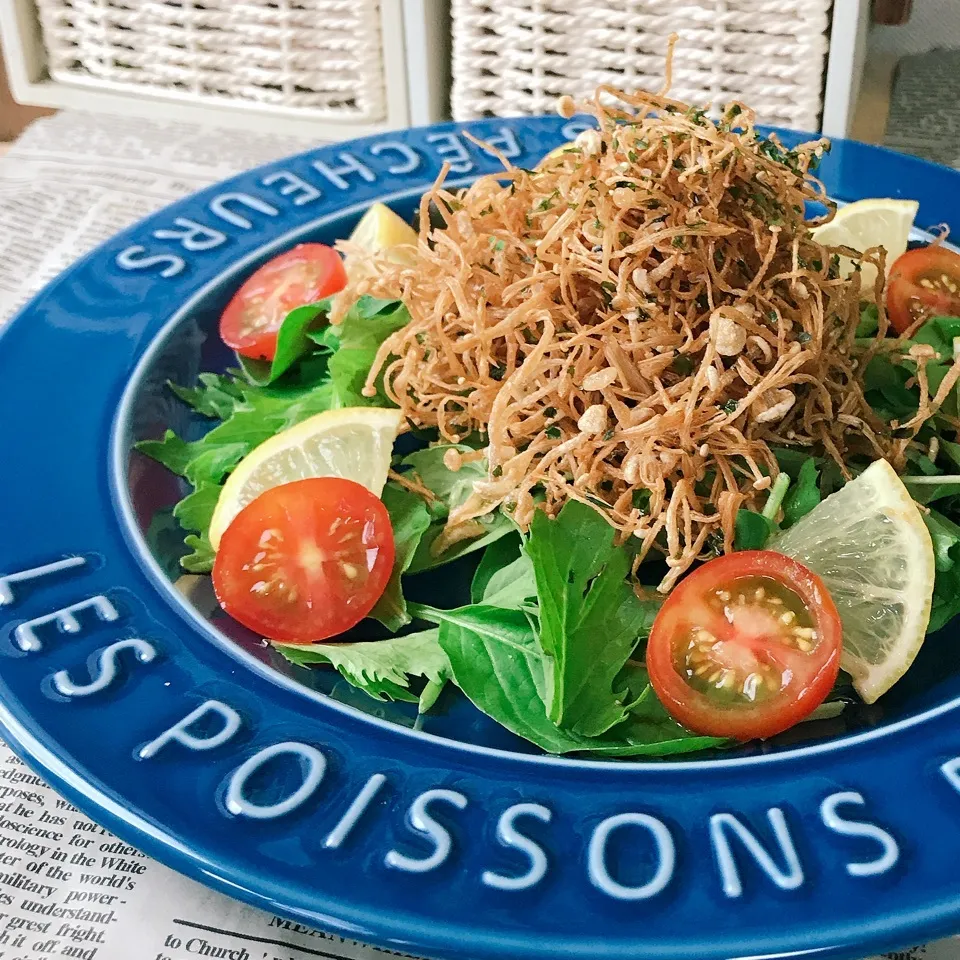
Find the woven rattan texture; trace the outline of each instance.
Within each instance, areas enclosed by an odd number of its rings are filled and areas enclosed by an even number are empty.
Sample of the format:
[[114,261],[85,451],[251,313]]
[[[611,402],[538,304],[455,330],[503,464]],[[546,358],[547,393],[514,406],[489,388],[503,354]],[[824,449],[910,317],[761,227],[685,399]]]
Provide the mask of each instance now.
[[660,88],[668,35],[679,33],[673,66],[672,96],[700,105],[710,102],[717,106],[739,97],[755,108],[761,122],[803,129],[819,129],[831,0],[512,0],[453,0],[453,114],[458,120],[487,115],[512,116],[550,111],[558,94],[588,97],[599,83],[610,83],[628,90]]
[[197,102],[277,105],[302,111],[313,118],[374,122],[383,119],[386,113],[381,45],[380,0],[174,0],[36,0],[50,75],[54,80],[89,83],[106,89],[184,95]]

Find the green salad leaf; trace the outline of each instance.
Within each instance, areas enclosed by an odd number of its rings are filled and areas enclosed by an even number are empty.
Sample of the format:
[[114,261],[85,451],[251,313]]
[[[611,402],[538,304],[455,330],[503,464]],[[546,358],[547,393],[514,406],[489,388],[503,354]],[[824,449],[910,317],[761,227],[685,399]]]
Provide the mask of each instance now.
[[208,530],[198,533],[190,533],[184,538],[184,542],[189,551],[180,560],[181,567],[188,573],[201,574],[212,572],[216,554],[209,539]]
[[381,498],[389,513],[395,541],[395,558],[391,578],[385,590],[370,615],[392,631],[396,632],[410,622],[400,578],[408,569],[423,535],[430,526],[431,518],[426,506],[421,498],[391,481],[384,488]]
[[275,355],[272,361],[262,361],[238,355],[238,360],[249,381],[258,385],[266,385],[277,380],[305,353],[311,349],[311,340],[308,335],[311,328],[315,327],[317,319],[329,313],[330,298],[317,302],[296,307],[286,315],[277,333],[277,343]]
[[789,527],[813,510],[821,501],[821,497],[819,485],[819,469],[814,458],[808,457],[801,466],[796,479],[790,488],[783,502],[783,527]]
[[[916,364],[906,356],[915,344],[924,344],[932,347],[938,356],[925,365],[930,392],[935,393],[952,366],[954,358],[953,339],[960,336],[960,317],[935,317],[925,322],[909,339],[902,341],[900,357],[885,351],[879,352],[872,357],[864,372],[865,397],[872,408],[882,419],[903,421],[915,414],[919,406],[919,389],[913,382]],[[960,394],[956,390],[945,401],[939,413],[956,418],[960,412]]]
[[321,347],[334,350],[329,362],[330,385],[333,391],[333,407],[372,406],[395,406],[383,392],[382,377],[378,379],[376,396],[368,397],[362,393],[366,380],[380,346],[393,333],[405,326],[411,318],[407,309],[400,301],[363,297],[348,311],[340,325],[328,327],[317,340]]
[[241,389],[233,378],[213,373],[200,373],[197,386],[188,388],[172,383],[168,384],[172,392],[199,413],[210,418],[225,420],[233,413],[236,402],[243,399]]
[[773,525],[766,517],[759,513],[746,509],[739,509],[735,519],[735,532],[734,545],[736,550],[762,550],[773,531]]
[[151,553],[159,562],[165,574],[171,581],[176,580],[180,573],[179,556],[182,552],[183,531],[180,524],[174,516],[172,507],[166,507],[158,510],[153,516],[147,529],[144,534],[144,538]]
[[[424,692],[429,691],[434,700],[450,674],[448,660],[438,641],[439,630],[433,628],[380,641],[303,645],[273,644],[274,648],[289,661],[300,666],[328,664],[334,667],[348,682],[377,699],[416,702],[421,698],[409,689],[414,678],[424,678],[427,682]],[[421,713],[433,704],[421,701]]]
[[941,513],[933,509],[922,514],[933,543],[935,562],[935,579],[930,622],[928,628],[928,632],[933,632],[939,629],[960,613],[960,526]]
[[522,554],[513,561],[499,570],[490,578],[485,592],[479,602],[509,609],[517,609],[537,613],[539,609],[538,603],[536,579],[532,559],[526,554]]
[[178,502],[174,508],[173,513],[183,530],[194,531],[185,538],[185,544],[191,550],[181,558],[180,564],[189,573],[208,573],[212,570],[215,553],[209,540],[208,533],[221,488],[218,484],[203,480],[193,491]]
[[493,543],[483,552],[471,582],[471,603],[480,603],[488,593],[491,580],[507,567],[523,555],[523,539],[516,530],[512,535],[508,535]]
[[203,482],[219,484],[240,460],[256,446],[283,430],[317,413],[330,408],[331,394],[328,384],[323,381],[281,388],[276,386],[258,387],[233,376],[232,381],[240,393],[227,417],[198,440],[187,442],[168,430],[162,439],[141,441],[136,448],[184,477],[196,486]]
[[402,459],[399,466],[400,472],[409,474],[432,494],[431,510],[435,517],[445,519],[450,512],[462,506],[472,494],[477,483],[487,479],[487,463],[484,458],[464,461],[457,470],[452,470],[445,464],[445,457],[450,450],[467,456],[476,452],[465,444],[437,444],[411,453]]
[[647,685],[623,723],[599,737],[588,737],[556,726],[546,714],[548,660],[540,644],[529,613],[479,604],[456,611],[433,611],[440,618],[439,643],[449,659],[453,681],[480,710],[514,733],[553,754],[586,753],[616,757],[659,756],[696,751],[726,744],[722,739],[693,735],[667,715]]
[[[280,390],[273,387],[257,387],[233,378],[227,381],[231,387],[236,386],[240,397],[234,397],[232,410],[224,421],[198,440],[187,442],[168,430],[161,440],[142,441],[136,445],[138,450],[168,467],[171,471],[185,477],[194,487],[194,491],[181,500],[173,512],[185,530],[193,532],[185,541],[192,551],[180,561],[183,568],[193,573],[209,572],[212,568],[214,554],[207,538],[210,520],[223,482],[228,474],[249,451],[278,432],[328,408],[330,396],[325,384]],[[205,403],[204,397],[196,397],[199,404]]]
[[648,633],[659,604],[641,601],[626,581],[630,563],[629,552],[614,545],[615,531],[599,513],[578,501],[568,500],[554,521],[541,511],[535,513],[525,551],[532,561],[540,613],[540,642],[552,665],[547,677],[549,719],[560,727],[590,737],[602,734],[626,718],[626,689],[613,690],[613,683],[640,639]]
[[445,454],[451,449],[463,454],[475,453],[472,448],[463,444],[440,444],[419,450],[403,458],[398,465],[399,471],[417,481],[430,492],[429,509],[434,521],[421,540],[410,567],[410,572],[419,572],[439,566],[486,547],[517,529],[513,523],[501,510],[494,510],[474,521],[463,531],[470,534],[447,544],[445,535],[447,518],[451,511],[463,505],[474,490],[475,484],[487,477],[487,463],[482,459],[464,461],[458,470],[449,470],[444,461]]
[[954,466],[960,468],[960,444],[940,438],[940,449]]
[[[184,541],[191,550],[180,563],[189,572],[202,573],[212,570],[214,554],[207,538],[210,519],[222,484],[241,459],[262,442],[320,412],[340,406],[386,403],[386,397],[366,398],[359,392],[381,341],[409,321],[409,314],[400,302],[363,297],[351,308],[340,327],[308,330],[314,319],[328,308],[329,300],[294,309],[283,322],[288,331],[279,368],[252,374],[264,382],[252,382],[250,374],[236,369],[222,375],[202,374],[194,387],[171,386],[173,392],[203,416],[222,421],[198,439],[189,442],[168,430],[161,439],[141,441],[136,448],[188,480],[195,489],[175,508],[174,515],[189,534]],[[363,376],[354,369],[354,361],[365,362]],[[309,352],[296,354],[302,348]]]
[[523,550],[523,538],[515,532],[496,541],[484,551],[471,583],[471,601],[476,604],[484,604],[511,609],[526,610],[533,613],[538,613],[536,582],[531,558]]
[[876,304],[865,301],[861,303],[860,319],[855,333],[856,337],[861,338],[873,337],[877,334],[879,327],[879,311]]
[[546,678],[542,651],[526,613],[487,605],[474,605],[454,612],[436,611],[435,616],[442,617],[438,642],[449,660],[453,681],[479,709],[514,733],[552,753],[570,752],[573,741],[550,721],[545,712]]
[[517,529],[512,521],[498,509],[473,522],[471,536],[447,545],[443,537],[445,523],[434,521],[423,536],[410,567],[410,572],[420,572],[438,567],[485,548]]
[[[785,511],[788,492],[791,488],[791,474],[785,471],[780,473],[770,488],[764,508],[760,514],[745,508],[739,509],[735,519],[734,544],[735,550],[754,550],[763,549],[770,537],[779,529],[777,518],[783,505]],[[803,464],[796,473],[800,479],[797,485],[805,499],[809,499],[809,493],[799,483],[806,485],[809,481],[802,478]],[[814,503],[808,509],[813,509]]]
[[957,496],[960,492],[960,475],[930,474],[932,475],[906,476],[902,478],[912,497],[916,502],[924,505],[940,501],[946,498]]

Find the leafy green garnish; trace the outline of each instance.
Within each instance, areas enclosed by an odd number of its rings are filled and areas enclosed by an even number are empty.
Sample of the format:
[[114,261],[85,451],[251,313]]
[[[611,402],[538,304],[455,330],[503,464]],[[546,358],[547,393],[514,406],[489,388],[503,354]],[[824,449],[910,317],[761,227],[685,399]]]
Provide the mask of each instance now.
[[924,505],[936,502],[960,494],[960,474],[944,475],[937,472],[920,476],[906,476],[902,478],[912,497],[916,502]]
[[445,461],[446,453],[453,451],[462,455],[475,453],[469,446],[462,444],[438,444],[409,454],[400,461],[399,472],[408,473],[432,494],[430,505],[432,515],[437,518],[445,518],[452,511],[463,505],[473,492],[476,483],[487,478],[487,465],[484,459],[469,460],[461,463],[458,470],[450,470]]
[[866,302],[861,305],[860,319],[856,331],[856,337],[863,338],[875,336],[878,331],[879,323],[879,311],[877,305],[873,303]]
[[389,514],[394,536],[395,556],[392,574],[387,586],[370,615],[390,630],[396,632],[410,622],[401,585],[401,577],[408,569],[423,535],[429,527],[431,522],[429,511],[421,498],[393,482],[388,482],[382,491],[381,498]]
[[[872,356],[864,372],[865,399],[882,419],[903,421],[916,414],[919,404],[919,389],[913,382],[916,364],[906,356],[896,357],[885,351]],[[923,324],[910,339],[903,342],[901,351],[905,356],[915,344],[924,344],[933,348],[938,357],[927,362],[925,368],[930,392],[935,394],[953,364],[954,351],[953,347],[954,339],[960,337],[960,317],[935,317]],[[951,417],[957,417],[960,412],[960,393],[954,391],[946,399],[939,412]]]
[[519,556],[511,563],[497,571],[490,579],[486,591],[479,602],[509,609],[525,610],[529,612],[538,612],[537,591],[533,565],[529,556],[524,553]]
[[819,472],[815,459],[810,457],[803,462],[795,482],[791,487],[783,503],[783,527],[789,527],[815,508],[822,501],[819,486]]
[[212,570],[215,553],[208,537],[209,527],[221,489],[220,485],[211,482],[203,481],[189,494],[175,505],[173,515],[184,530],[195,532],[185,537],[185,544],[191,551],[182,557],[180,563],[184,570],[193,573],[208,573]]
[[463,505],[473,492],[477,482],[487,477],[487,465],[484,459],[470,460],[462,463],[458,470],[450,470],[444,461],[445,454],[452,449],[462,454],[474,452],[471,447],[461,444],[452,445],[442,444],[411,453],[400,462],[399,471],[407,473],[432,493],[428,508],[434,521],[424,534],[409,568],[410,572],[418,572],[436,567],[488,546],[515,529],[511,520],[498,509],[474,521],[474,534],[445,546],[443,538],[449,513]]
[[960,526],[934,509],[930,509],[923,517],[933,542],[935,562],[935,579],[932,606],[928,632],[933,632],[941,628],[960,613]]
[[329,312],[330,300],[326,299],[321,301],[296,307],[287,314],[278,330],[276,352],[272,361],[264,361],[237,356],[243,370],[250,382],[260,385],[266,385],[275,381],[281,376],[312,346],[308,333],[319,317]]
[[180,574],[179,556],[182,552],[183,531],[171,508],[166,506],[155,513],[144,535],[145,540],[151,553],[159,562],[166,576],[171,580],[175,580]]
[[[418,677],[425,677],[430,695],[436,700],[436,684],[442,686],[449,677],[449,663],[438,642],[438,630],[433,628],[399,637],[378,641],[304,645],[289,645],[274,643],[274,648],[289,661],[300,666],[330,664],[350,683],[376,699],[415,702],[420,698],[410,690],[411,681]],[[433,704],[421,701],[421,713]]]
[[189,388],[170,383],[169,388],[180,398],[199,413],[209,418],[225,420],[232,414],[237,400],[242,400],[242,390],[232,378],[208,372],[199,374],[197,387]]
[[504,537],[489,546],[484,552],[475,571],[471,584],[471,603],[480,603],[489,591],[490,581],[511,564],[522,556],[523,541],[518,532]]
[[659,605],[641,601],[626,582],[630,561],[628,552],[614,545],[614,529],[596,511],[573,499],[566,503],[555,521],[537,511],[525,549],[533,563],[540,613],[540,641],[545,654],[553,661],[547,676],[548,718],[560,727],[587,736],[598,736],[626,718],[625,689],[613,690],[614,681],[637,644],[648,631]]
[[[161,439],[141,441],[136,448],[187,479],[195,489],[177,505],[173,514],[190,535],[185,541],[191,551],[180,563],[189,572],[210,572],[215,556],[207,538],[210,519],[224,480],[242,458],[262,442],[317,413],[340,406],[387,402],[385,397],[365,398],[361,393],[366,374],[383,339],[410,319],[401,302],[362,297],[348,313],[340,327],[304,333],[303,340],[316,344],[311,351],[294,358],[276,379],[269,370],[266,384],[253,383],[239,371],[201,375],[196,386],[187,388],[171,385],[171,389],[201,415],[222,421],[197,440],[187,441],[168,430]],[[314,317],[324,309],[326,301],[297,309],[314,312]]]
[[484,551],[471,583],[471,599],[473,603],[491,605],[509,609],[520,609],[538,613],[536,582],[532,562],[529,556],[523,549],[523,540],[517,532],[498,539]]
[[960,468],[960,444],[942,439],[940,441],[940,449],[956,467]]
[[[232,409],[224,411],[223,421],[198,440],[186,442],[168,430],[161,440],[148,440],[137,443],[137,449],[168,467],[172,471],[185,477],[196,486],[204,482],[219,484],[240,459],[256,446],[283,430],[330,406],[331,396],[329,386],[325,381],[326,363],[322,375],[311,382],[259,387],[245,382],[237,375],[227,374],[219,379],[228,389],[236,391]],[[221,399],[226,391],[218,385],[212,388]],[[205,404],[205,394],[195,398],[198,405]]]
[[187,479],[196,489],[176,505],[174,514],[185,530],[194,531],[198,536],[187,537],[186,543],[194,550],[180,562],[185,569],[196,574],[212,570],[213,552],[206,537],[212,515],[223,481],[241,459],[256,446],[282,430],[328,408],[330,399],[329,389],[325,383],[279,388],[275,386],[257,387],[229,375],[194,398],[198,406],[207,405],[207,392],[214,390],[218,404],[235,389],[232,411],[223,410],[226,419],[199,440],[186,442],[169,430],[161,440],[141,441],[136,448]]
[[761,514],[747,509],[739,509],[735,519],[735,533],[734,546],[736,550],[754,550],[763,549],[773,530],[773,526],[769,520]]
[[421,540],[409,569],[411,573],[420,572],[438,567],[485,548],[516,529],[510,518],[498,510],[479,518],[476,522],[475,535],[446,545],[441,538],[444,532],[445,524],[441,522],[433,522]]
[[557,727],[546,714],[548,661],[539,643],[528,613],[479,604],[456,611],[436,611],[437,617],[443,616],[438,640],[450,663],[453,680],[479,709],[516,734],[553,754],[585,752],[603,756],[660,756],[701,750],[725,744],[723,740],[693,735],[671,719],[647,685],[633,704],[628,719],[601,737],[588,737]]
[[755,550],[762,549],[771,535],[778,529],[776,519],[790,484],[790,475],[783,471],[778,476],[771,489],[762,512],[758,513],[744,508],[739,510],[735,519],[734,546],[735,550]]
[[382,377],[377,379],[375,396],[369,398],[363,394],[363,389],[379,348],[386,339],[409,322],[411,316],[402,302],[363,297],[350,310],[338,326],[328,328],[317,338],[321,346],[335,349],[329,361],[329,373],[334,407],[371,406],[395,406],[383,392]]
[[695,736],[671,719],[653,693],[642,663],[632,658],[649,629],[658,604],[639,600],[625,579],[629,565],[629,552],[613,545],[614,532],[600,515],[584,505],[570,500],[555,520],[537,513],[522,553],[516,536],[501,541],[477,573],[471,593],[476,603],[450,611],[412,603],[411,614],[440,625],[439,643],[448,656],[453,680],[479,709],[515,733],[552,753],[586,752],[611,756],[663,755],[694,751],[725,743],[719,739]]

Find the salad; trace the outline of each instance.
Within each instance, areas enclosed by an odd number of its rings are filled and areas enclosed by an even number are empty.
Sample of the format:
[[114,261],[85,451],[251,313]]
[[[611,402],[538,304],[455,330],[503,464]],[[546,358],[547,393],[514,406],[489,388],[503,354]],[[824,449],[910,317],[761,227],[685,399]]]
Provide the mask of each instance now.
[[[590,108],[598,123],[530,170],[510,166],[457,192],[444,187],[446,169],[420,204],[418,232],[378,204],[337,249],[306,242],[263,265],[239,287],[220,320],[220,337],[236,351],[238,367],[171,388],[210,424],[199,440],[167,434],[137,447],[185,479],[190,489],[173,511],[186,535],[182,569],[211,576],[221,606],[295,664],[331,669],[375,698],[414,701],[422,712],[441,708],[454,687],[497,722],[547,752],[621,758],[677,754],[778,735],[799,722],[881,697],[907,672],[925,638],[960,612],[960,364],[960,257],[941,242],[906,250],[917,204],[878,198],[836,208],[813,175],[828,141],[789,148],[755,130],[752,111],[733,102],[718,120],[667,96],[601,90]],[[442,595],[425,605],[406,596],[416,575],[455,561],[474,564],[470,596]],[[388,638],[357,643],[348,632],[366,617],[384,624]],[[567,118],[577,106],[565,96],[557,108]]]

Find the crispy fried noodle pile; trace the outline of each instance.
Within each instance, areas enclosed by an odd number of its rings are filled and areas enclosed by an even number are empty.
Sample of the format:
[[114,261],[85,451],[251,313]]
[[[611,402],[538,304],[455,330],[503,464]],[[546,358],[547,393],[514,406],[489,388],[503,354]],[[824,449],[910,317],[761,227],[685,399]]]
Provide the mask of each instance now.
[[[663,552],[670,569],[660,588],[667,591],[695,559],[732,549],[736,512],[743,506],[761,506],[779,469],[771,447],[792,446],[831,456],[843,471],[851,454],[900,462],[911,439],[953,385],[952,376],[930,397],[919,356],[917,377],[925,397],[917,418],[894,429],[871,413],[858,374],[867,359],[854,345],[861,295],[880,301],[880,335],[888,326],[882,308],[883,252],[824,247],[812,240],[804,203],[826,198],[808,169],[828,146],[822,140],[789,150],[756,134],[752,111],[732,103],[717,124],[668,96],[600,89],[589,109],[600,123],[530,171],[511,166],[456,193],[443,188],[444,173],[421,203],[421,236],[411,266],[376,257],[371,272],[347,293],[402,298],[413,320],[384,343],[368,379],[368,393],[378,377],[411,424],[434,427],[451,443],[481,431],[488,436],[488,477],[449,522],[462,525],[504,504],[525,528],[538,507],[554,514],[569,497],[592,505],[622,536],[639,539],[638,564],[652,549]],[[841,277],[839,255],[879,267],[877,288],[861,292],[860,272]],[[572,116],[574,103],[563,97],[558,110]],[[431,227],[431,207],[445,223]]]

